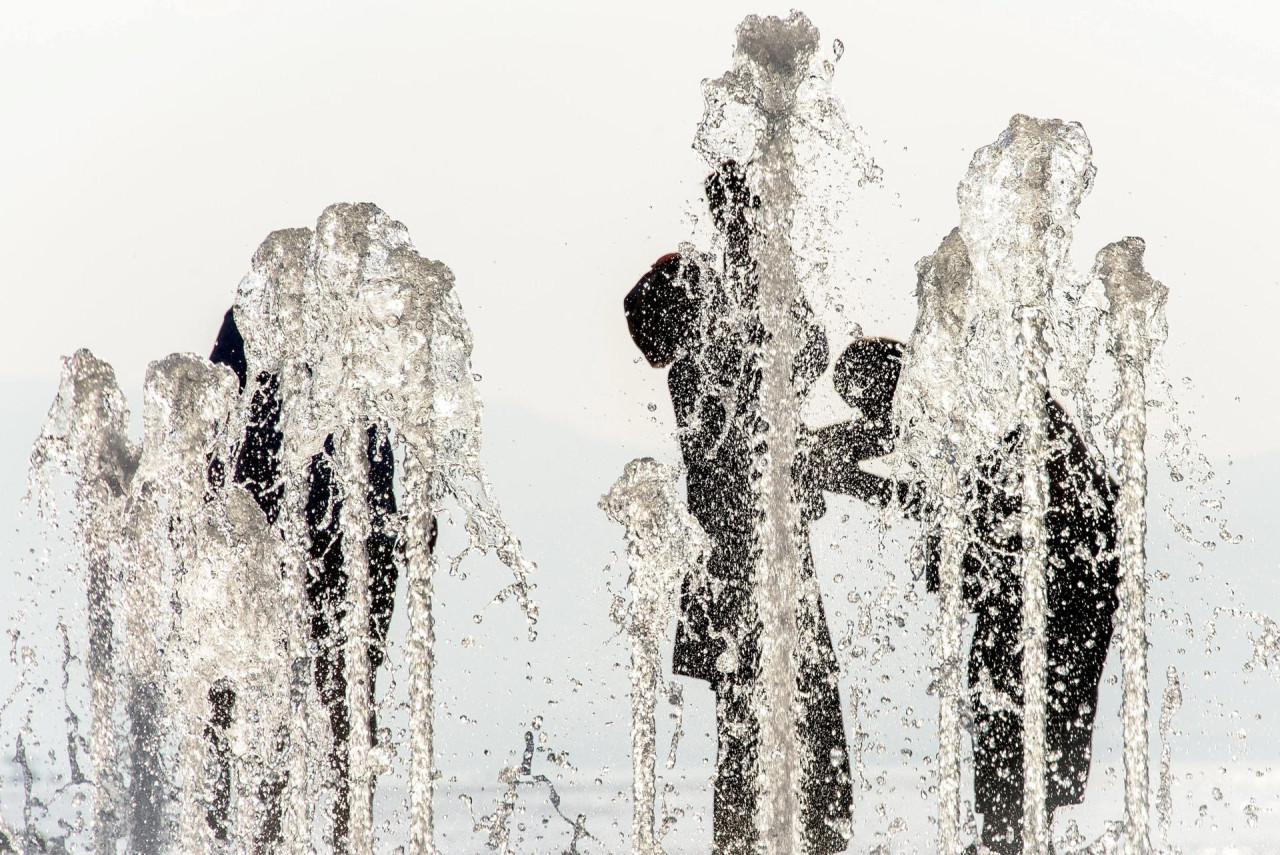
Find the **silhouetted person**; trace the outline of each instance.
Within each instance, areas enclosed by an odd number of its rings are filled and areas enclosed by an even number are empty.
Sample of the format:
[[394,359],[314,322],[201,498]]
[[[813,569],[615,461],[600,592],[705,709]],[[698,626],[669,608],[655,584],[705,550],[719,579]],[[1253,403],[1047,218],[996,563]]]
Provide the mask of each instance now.
[[229,811],[232,786],[231,749],[228,732],[231,727],[236,695],[233,688],[224,680],[220,680],[207,692],[212,712],[209,723],[205,727],[204,736],[214,753],[216,771],[212,794],[212,807],[207,811],[206,818],[216,840],[227,840],[229,835]]
[[[1045,524],[1048,541],[1046,644],[1048,700],[1046,735],[1048,766],[1047,806],[1051,822],[1054,809],[1082,801],[1090,765],[1092,734],[1099,684],[1112,635],[1112,618],[1117,607],[1118,563],[1116,553],[1115,487],[1059,403],[1050,396],[1046,398],[1049,496]],[[970,540],[962,557],[963,598],[976,617],[968,670],[969,696],[974,715],[975,808],[983,816],[982,843],[996,853],[1020,853],[1022,848],[1023,786],[1021,619],[1022,604],[1019,464],[1021,428],[1014,430],[963,474],[964,526]],[[886,339],[862,339],[852,343],[837,362],[833,378],[842,397],[866,416],[866,442],[840,448],[832,442],[819,447],[820,485],[854,494],[881,506],[895,500],[912,516],[920,517],[928,500],[916,485],[895,483],[860,471],[857,461],[892,450],[891,404],[901,369],[902,345]],[[938,590],[938,538],[927,536],[926,581],[930,591]]]
[[[756,349],[766,340],[756,305],[757,289],[749,248],[754,208],[759,207],[737,165],[729,162],[708,178],[705,189],[717,225],[725,236],[724,275],[676,253],[660,259],[626,297],[624,305],[632,338],[653,367],[669,367],[668,380],[687,477],[688,506],[714,544],[704,579],[684,579],[673,661],[674,673],[708,681],[717,696],[718,763],[714,797],[714,852],[720,855],[754,853],[758,723],[747,699],[760,678],[759,623],[752,575],[760,551],[755,534],[762,515],[757,476],[752,470],[763,447],[758,414],[760,371]],[[807,528],[826,509],[821,496],[802,476],[803,448],[795,466],[803,529],[800,534],[806,595],[796,604],[800,637],[798,686],[804,713],[799,727],[807,750],[804,825],[811,855],[844,851],[852,801],[848,753],[839,700],[836,661],[814,574]],[[798,386],[810,385],[827,367],[827,340],[817,324],[809,324],[804,347],[794,366]]]
[[833,367],[833,382],[839,394],[861,417],[817,430],[811,445],[807,473],[813,488],[857,497],[882,507],[895,498],[910,504],[914,511],[917,497],[903,485],[898,485],[896,498],[891,482],[862,470],[857,464],[889,453],[892,449],[891,406],[901,362],[901,343],[881,338],[862,338],[846,349]]
[[[351,728],[346,697],[344,620],[346,612],[348,573],[344,565],[340,519],[342,501],[335,486],[332,460],[335,450],[332,435],[310,461],[305,515],[309,538],[309,561],[304,593],[309,607],[310,636],[315,645],[314,678],[318,696],[327,709],[334,747],[330,759],[337,787],[333,809],[335,852],[345,852],[350,812],[350,794],[348,746]],[[367,545],[370,595],[369,654],[370,732],[376,740],[376,713],[372,711],[376,673],[383,661],[398,572],[394,559],[395,541],[389,529],[397,510],[393,489],[394,464],[391,444],[386,432],[370,425],[366,430],[369,483],[367,499],[372,521]],[[282,440],[277,376],[262,371],[253,381],[248,424],[231,475],[254,496],[270,523],[276,525],[284,492],[279,463]],[[243,340],[234,320],[234,310],[227,311],[210,359],[229,366],[237,375],[242,396],[249,384]],[[285,781],[264,782],[259,796],[275,803],[268,806],[260,847],[280,841],[280,798]],[[229,762],[219,750],[219,730],[225,733],[235,701],[234,690],[227,685],[213,701],[215,715],[207,731],[211,745],[222,762]],[[218,839],[226,839],[231,788],[215,788],[215,799],[208,812],[208,822]],[[225,479],[224,464],[216,459],[210,465],[210,482],[216,487]],[[435,548],[434,523],[428,548]]]

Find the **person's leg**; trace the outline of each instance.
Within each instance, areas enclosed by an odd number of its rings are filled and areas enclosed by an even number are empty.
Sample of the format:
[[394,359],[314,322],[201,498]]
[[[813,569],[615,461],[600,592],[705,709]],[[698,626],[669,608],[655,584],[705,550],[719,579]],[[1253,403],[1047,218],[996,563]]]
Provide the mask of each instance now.
[[[329,437],[323,455],[316,455],[312,461],[307,511],[314,571],[308,582],[308,595],[312,611],[312,635],[320,652],[317,657],[315,679],[320,698],[329,713],[333,744],[331,764],[334,787],[334,829],[335,851],[345,851],[350,815],[349,744],[351,728],[350,715],[346,699],[345,638],[342,631],[349,575],[345,566],[340,525],[342,504],[335,486],[331,457],[335,450]],[[366,433],[370,472],[368,504],[371,511],[370,534],[366,544],[370,579],[369,666],[370,736],[376,744],[377,725],[375,703],[376,674],[385,659],[386,639],[393,613],[395,589],[398,577],[392,528],[396,505],[393,491],[394,465],[391,443],[385,433],[370,426]],[[434,548],[434,529],[429,548]]]
[[996,853],[1021,853],[1022,844],[1023,810],[1023,756],[1021,651],[1018,646],[1021,623],[1020,603],[990,598],[979,606],[969,661],[969,689],[974,715],[973,749],[974,753],[975,809],[983,818],[981,836],[982,844]]
[[332,813],[333,855],[345,855],[348,846],[351,809],[350,752],[351,720],[347,697],[346,658],[340,628],[345,618],[345,611],[333,610],[328,641],[316,658],[316,685],[320,700],[328,715],[332,744],[329,761],[329,780],[333,790]]
[[984,846],[998,853],[1020,853],[1022,845],[1023,795],[1021,720],[1018,714],[1001,711],[975,715],[974,753],[975,757],[975,799],[978,811],[983,817],[981,837]]
[[[711,628],[722,639],[723,649],[715,662],[713,687],[716,699],[718,749],[713,814],[713,855],[755,855],[757,838],[755,824],[757,794],[759,724],[752,703],[759,676],[759,627],[754,600],[744,579],[726,575],[719,580],[718,591],[711,603]],[[732,568],[724,567],[726,574],[733,569],[749,566],[750,554],[738,544],[730,544],[719,558],[735,562]]]
[[[367,434],[370,476],[367,500],[371,512],[370,533],[367,543],[369,571],[370,620],[369,625],[369,732],[373,744],[378,744],[375,688],[377,673],[385,658],[387,636],[394,608],[394,599],[398,576],[394,553],[396,544],[392,528],[397,508],[393,490],[394,464],[392,445],[385,432],[370,427]],[[427,545],[429,550],[434,550],[434,534]],[[432,533],[436,529],[433,520]]]
[[1053,609],[1048,628],[1049,671],[1055,678],[1049,682],[1049,703],[1046,740],[1052,761],[1049,770],[1048,800],[1052,807],[1081,803],[1083,799],[1091,763],[1092,734],[1097,708],[1099,687],[1112,637],[1112,617],[1115,607],[1114,588],[1101,583],[1095,574],[1088,573],[1056,592],[1057,585],[1050,583],[1050,595]]
[[849,842],[842,830],[849,830],[853,795],[847,742],[841,713],[839,691],[834,669],[816,668],[806,670],[801,676],[801,689],[805,707],[805,715],[800,727],[806,748],[805,827],[811,855],[845,851]]
[[754,855],[756,838],[755,820],[757,787],[758,727],[750,702],[751,686],[731,675],[719,681],[716,686],[718,752],[713,807],[713,855]]
[[841,709],[837,664],[821,599],[813,573],[811,556],[806,556],[806,584],[811,588],[798,615],[802,655],[798,684],[804,710],[800,733],[806,751],[804,825],[810,855],[823,855],[844,851],[848,846],[847,832],[850,828],[853,795],[848,744]]
[[212,712],[204,734],[214,759],[215,773],[212,796],[206,814],[206,821],[217,841],[227,841],[229,833],[230,806],[232,787],[231,753],[229,735],[236,697],[234,690],[225,680],[219,680],[207,693]]
[[284,841],[283,828],[283,794],[289,782],[289,775],[285,768],[289,737],[288,728],[284,725],[277,730],[270,747],[271,762],[264,767],[264,775],[259,783],[257,795],[261,820],[254,847],[255,855],[267,855],[276,851]]
[[349,770],[348,746],[350,733],[349,713],[346,698],[345,660],[340,648],[330,644],[321,648],[315,660],[315,682],[320,701],[328,713],[332,744],[329,762],[329,782],[333,789],[332,815],[334,853],[346,852],[350,815]]
[[[974,751],[976,808],[983,816],[982,841],[996,853],[1021,852],[1024,784],[1023,755],[1021,655],[1018,636],[1021,626],[1020,599],[1013,597],[1003,601],[990,599],[978,614],[970,660],[969,679],[975,717]],[[1051,578],[1048,594],[1052,607],[1046,634],[1049,670],[1046,745],[1048,756],[1046,804],[1050,826],[1056,808],[1081,802],[1090,766],[1092,727],[1096,713],[1098,689],[1111,637],[1112,594],[1106,586],[1079,585],[1062,574]]]
[[314,680],[319,700],[328,713],[332,742],[328,779],[333,791],[333,847],[336,854],[346,853],[350,814],[348,742],[350,730],[346,693],[343,623],[347,590],[347,577],[343,563],[340,528],[341,501],[337,497],[331,460],[333,447],[331,436],[325,443],[325,453],[313,456],[309,473],[309,489],[306,511],[310,540],[310,567],[306,585],[312,640],[315,645]]

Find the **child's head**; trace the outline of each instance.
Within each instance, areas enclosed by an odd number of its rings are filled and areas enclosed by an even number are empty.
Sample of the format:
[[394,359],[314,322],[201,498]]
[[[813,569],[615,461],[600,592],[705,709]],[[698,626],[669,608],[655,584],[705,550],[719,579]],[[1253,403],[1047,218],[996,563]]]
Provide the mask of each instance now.
[[699,306],[695,294],[700,272],[696,265],[683,263],[680,254],[672,253],[659,259],[624,299],[624,309],[631,335],[649,363],[655,367],[664,367],[687,352],[696,338]]
[[876,337],[855,339],[845,350],[836,363],[833,372],[833,381],[840,396],[851,406],[861,411],[865,418],[887,424],[894,395],[901,371],[901,364],[904,347],[902,343],[892,339]]

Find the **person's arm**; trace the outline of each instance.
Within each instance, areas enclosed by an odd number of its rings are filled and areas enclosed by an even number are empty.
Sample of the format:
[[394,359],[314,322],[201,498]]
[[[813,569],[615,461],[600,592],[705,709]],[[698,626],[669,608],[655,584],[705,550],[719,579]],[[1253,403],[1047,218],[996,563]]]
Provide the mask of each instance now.
[[886,505],[893,495],[889,480],[871,474],[860,468],[859,462],[886,453],[881,444],[859,424],[844,422],[822,428],[811,434],[809,459],[810,475],[813,485],[819,489],[853,496],[877,505]]
[[841,423],[823,428],[813,433],[808,464],[811,483],[817,489],[856,497],[877,507],[884,507],[894,502],[910,518],[918,520],[925,516],[925,498],[922,485],[918,482],[886,478],[867,471],[860,466],[860,462],[887,453],[886,445],[878,438],[870,434],[859,424]]
[[867,446],[864,433],[848,424],[839,424],[820,429],[814,433],[809,457],[810,475],[813,485],[821,490],[853,496],[880,507],[886,505],[893,495],[890,481],[865,471],[858,465],[861,460],[876,456]]
[[240,392],[244,391],[247,381],[247,364],[243,339],[234,318],[234,309],[227,309],[209,360],[215,364],[225,364],[237,374]]
[[[793,382],[798,388],[807,389],[825,372],[829,364],[829,346],[827,337],[821,326],[816,323],[808,323],[805,332],[805,340],[800,352],[796,355],[793,371]],[[807,318],[812,318],[813,313],[807,302],[802,300],[801,311]]]
[[[279,454],[283,437],[279,429],[280,411],[276,375],[260,375],[256,378],[249,402],[249,420],[234,457],[232,479],[250,491],[269,521],[274,524],[278,516],[283,487],[279,480]],[[241,395],[246,393],[248,367],[243,338],[236,323],[233,308],[226,312],[210,357],[212,363],[226,365],[236,373]],[[214,487],[221,487],[226,477],[223,461],[216,458],[210,461],[209,480]]]

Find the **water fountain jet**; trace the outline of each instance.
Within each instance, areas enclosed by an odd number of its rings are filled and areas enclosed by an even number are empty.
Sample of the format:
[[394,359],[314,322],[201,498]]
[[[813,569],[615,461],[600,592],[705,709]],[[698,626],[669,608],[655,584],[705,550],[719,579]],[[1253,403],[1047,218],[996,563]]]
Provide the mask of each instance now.
[[633,812],[633,855],[661,855],[662,851],[655,833],[656,763],[656,700],[663,671],[658,649],[670,622],[677,615],[680,583],[691,574],[698,573],[710,554],[710,541],[679,495],[679,472],[648,457],[630,462],[599,505],[611,519],[625,527],[630,571],[627,585],[630,595],[625,621],[631,641]]
[[[470,364],[471,338],[447,266],[418,256],[404,227],[372,205],[335,205],[323,212],[316,228],[273,232],[259,249],[237,295],[234,311],[243,343],[242,394],[234,373],[194,355],[173,355],[149,368],[141,453],[126,440],[127,412],[110,368],[83,351],[65,364],[63,386],[32,456],[36,486],[59,467],[76,478],[78,537],[87,567],[95,709],[95,851],[113,851],[120,833],[129,835],[131,852],[212,851],[224,833],[237,850],[311,852],[315,796],[335,791],[333,778],[316,783],[318,704],[303,594],[309,572],[307,498],[316,450],[331,442],[341,529],[348,580],[343,622],[349,739],[350,822],[333,847],[358,854],[374,851],[373,788],[389,746],[374,748],[367,540],[375,529],[395,535],[400,526],[370,508],[369,448],[393,437],[403,447],[410,676],[410,853],[434,853],[433,788],[432,590],[434,519],[451,502],[461,509],[469,544],[453,565],[471,551],[494,552],[515,574],[493,601],[518,600],[532,628],[537,616],[528,576],[532,568],[499,510],[479,457],[481,406]],[[111,748],[119,739],[111,695],[123,688],[132,729],[128,789],[113,787]],[[243,452],[251,456],[265,478],[245,480]],[[125,623],[123,656],[113,655],[109,637]],[[218,743],[210,769],[208,739]]]

